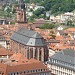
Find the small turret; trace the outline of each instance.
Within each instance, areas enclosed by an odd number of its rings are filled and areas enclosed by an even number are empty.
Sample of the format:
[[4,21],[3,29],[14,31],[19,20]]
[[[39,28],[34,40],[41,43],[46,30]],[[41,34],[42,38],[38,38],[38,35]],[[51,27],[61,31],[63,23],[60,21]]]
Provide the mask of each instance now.
[[32,23],[29,23],[28,26],[28,30],[32,30]]

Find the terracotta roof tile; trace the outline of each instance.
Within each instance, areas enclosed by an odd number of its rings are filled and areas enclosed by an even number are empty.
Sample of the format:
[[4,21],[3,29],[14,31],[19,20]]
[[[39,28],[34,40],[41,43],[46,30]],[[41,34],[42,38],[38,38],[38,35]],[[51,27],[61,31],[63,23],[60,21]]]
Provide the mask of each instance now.
[[64,39],[63,36],[56,36],[55,39],[58,40],[63,40]]
[[75,28],[69,28],[67,29],[66,30],[66,31],[75,32]]
[[7,50],[4,48],[0,48],[0,56],[12,55],[14,53],[11,51]]
[[[5,61],[4,60],[4,64],[3,61],[1,64],[0,62],[0,67],[3,72],[4,70],[4,73],[6,73],[5,75],[9,74],[7,73],[15,72],[22,72],[28,70],[37,70],[41,69],[39,70],[43,69],[47,69],[45,70],[49,71],[47,68],[47,66],[41,62],[37,60],[33,59],[27,60],[29,59],[24,58],[24,56],[22,54],[18,53],[19,54],[14,54],[9,60]],[[25,59],[23,61],[25,60],[27,62],[21,62],[21,59]],[[14,61],[15,60],[20,60],[18,61]],[[13,61],[9,61],[12,59]],[[16,57],[16,58],[15,59],[15,57]]]

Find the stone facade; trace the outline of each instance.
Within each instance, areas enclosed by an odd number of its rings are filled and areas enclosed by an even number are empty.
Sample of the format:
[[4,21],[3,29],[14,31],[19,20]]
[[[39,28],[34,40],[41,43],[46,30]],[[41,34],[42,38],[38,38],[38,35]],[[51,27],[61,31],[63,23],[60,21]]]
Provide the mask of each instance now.
[[[48,57],[48,49],[44,39],[40,36],[42,35],[40,35],[36,32],[29,30],[25,30],[21,29],[21,30],[15,33],[11,38],[11,46],[12,48],[11,49],[16,53],[22,53],[25,57],[29,59],[34,58],[41,61],[47,61]],[[22,33],[23,31],[23,35]],[[25,32],[25,33],[24,34],[24,32]]]
[[19,23],[25,23],[26,21],[26,12],[25,5],[23,1],[24,0],[19,0],[17,9],[16,13],[17,11],[16,17],[16,21]]
[[11,40],[11,44],[12,50],[14,50],[15,53],[22,53],[25,57],[29,59],[33,58],[41,61],[47,61],[48,57],[48,53],[47,46],[41,47],[35,47],[37,46],[33,47],[24,45],[15,41]]

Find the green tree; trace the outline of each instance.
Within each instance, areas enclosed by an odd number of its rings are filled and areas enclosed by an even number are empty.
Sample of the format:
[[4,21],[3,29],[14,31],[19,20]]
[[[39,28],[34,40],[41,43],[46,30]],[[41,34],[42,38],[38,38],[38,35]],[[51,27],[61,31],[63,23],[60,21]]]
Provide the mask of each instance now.
[[68,21],[67,22],[67,26],[74,26],[73,22],[70,20]]
[[35,21],[34,20],[37,16],[33,14],[33,15],[29,17],[28,21],[31,22]]
[[[51,10],[51,12],[52,14],[57,13],[57,14],[64,12],[70,12],[74,10],[75,8],[75,0],[44,0],[44,2],[42,4],[45,8],[46,11]],[[58,12],[59,12],[60,13],[58,13]]]
[[54,34],[49,35],[52,36],[52,39],[55,39],[56,35]]
[[16,9],[14,8],[12,12],[13,14],[16,13]]
[[47,23],[43,25],[39,28],[44,29],[52,29],[56,26],[53,24],[51,24]]
[[44,10],[45,12],[44,8],[39,8],[33,12],[36,16],[41,16],[39,15],[44,14]]

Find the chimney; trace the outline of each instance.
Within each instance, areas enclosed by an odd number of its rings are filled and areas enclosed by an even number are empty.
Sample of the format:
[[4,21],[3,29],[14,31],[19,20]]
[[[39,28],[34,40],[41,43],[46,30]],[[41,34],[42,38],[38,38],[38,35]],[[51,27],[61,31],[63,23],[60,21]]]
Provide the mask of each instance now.
[[9,58],[8,54],[7,56],[7,60]]
[[29,23],[28,26],[28,30],[32,30],[32,23]]

